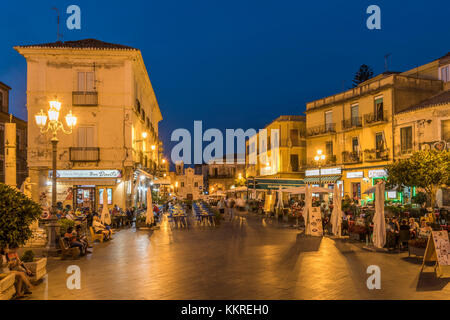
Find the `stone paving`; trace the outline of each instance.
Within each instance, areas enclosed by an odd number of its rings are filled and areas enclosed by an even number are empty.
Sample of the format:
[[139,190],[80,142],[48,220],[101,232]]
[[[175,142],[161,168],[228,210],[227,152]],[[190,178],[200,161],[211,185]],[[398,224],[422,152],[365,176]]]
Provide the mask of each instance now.
[[[94,244],[93,254],[74,260],[50,261],[48,268],[49,272],[46,280],[36,287],[29,299],[235,299],[450,299],[449,279],[435,279],[432,267],[420,274],[421,260],[407,257],[407,253],[395,254],[373,252],[362,250],[362,245],[326,237],[319,239],[304,238],[297,231],[264,219],[244,215],[236,218],[233,222],[223,221],[219,227],[202,227],[192,226],[189,230],[171,229],[166,220],[162,222],[161,229],[156,231],[127,229],[117,232],[111,242]],[[366,270],[369,265],[378,265],[381,269],[381,290],[368,290],[366,284],[367,277]],[[69,276],[65,271],[69,265],[78,265],[81,270],[81,289],[68,290],[66,281]]]

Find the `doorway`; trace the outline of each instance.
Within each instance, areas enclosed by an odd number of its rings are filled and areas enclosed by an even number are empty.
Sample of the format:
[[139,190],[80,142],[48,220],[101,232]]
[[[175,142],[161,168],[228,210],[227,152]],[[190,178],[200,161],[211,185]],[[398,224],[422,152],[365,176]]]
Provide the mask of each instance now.
[[95,207],[96,197],[95,186],[75,186],[74,188],[75,192],[74,203],[74,209],[84,210],[85,209],[89,209],[92,211]]

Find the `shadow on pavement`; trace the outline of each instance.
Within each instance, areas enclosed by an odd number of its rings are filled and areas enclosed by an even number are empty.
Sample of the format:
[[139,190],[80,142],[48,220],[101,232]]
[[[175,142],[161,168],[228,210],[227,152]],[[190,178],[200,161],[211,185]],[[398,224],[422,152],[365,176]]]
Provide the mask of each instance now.
[[450,282],[450,278],[437,278],[435,272],[420,272],[416,288],[416,291],[436,291],[443,290],[444,287]]
[[403,261],[418,265],[421,265],[423,261],[423,259],[422,257],[418,257],[414,256],[415,257],[410,256],[408,257],[402,257],[401,260],[403,260]]

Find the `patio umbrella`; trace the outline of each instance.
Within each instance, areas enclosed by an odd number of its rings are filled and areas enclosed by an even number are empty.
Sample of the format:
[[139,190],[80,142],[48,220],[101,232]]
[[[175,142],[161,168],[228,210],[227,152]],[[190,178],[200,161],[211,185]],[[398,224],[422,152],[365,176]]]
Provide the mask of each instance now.
[[284,206],[283,205],[282,194],[283,196],[282,192],[282,188],[280,186],[278,192],[278,197],[277,208],[282,209],[283,209]]
[[152,195],[151,190],[149,187],[147,190],[147,201],[146,220],[146,224],[149,225],[154,223],[154,216],[153,212]]
[[341,236],[342,213],[341,206],[341,187],[339,186],[340,187],[335,187],[333,193],[333,209],[331,217],[332,229],[332,233],[336,236]]
[[375,200],[375,214],[373,220],[374,227],[373,228],[373,242],[375,247],[379,248],[383,248],[386,243],[386,231],[385,224],[384,205],[385,197],[384,199],[385,187],[384,181],[376,185]]
[[111,225],[111,219],[108,206],[108,202],[107,189],[103,189],[103,206],[101,216],[101,223],[105,225]]
[[305,188],[305,206],[303,212],[303,216],[305,220],[305,234],[307,235],[311,235],[311,209],[312,207],[311,188],[308,184]]

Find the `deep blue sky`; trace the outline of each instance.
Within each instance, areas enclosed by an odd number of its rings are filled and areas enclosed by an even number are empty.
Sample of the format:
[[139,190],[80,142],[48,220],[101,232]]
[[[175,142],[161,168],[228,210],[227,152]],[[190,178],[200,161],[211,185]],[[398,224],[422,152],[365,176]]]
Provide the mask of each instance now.
[[[193,120],[203,120],[203,128],[260,128],[281,114],[302,114],[306,102],[332,94],[350,86],[355,72],[362,63],[372,66],[376,74],[384,71],[384,54],[391,53],[389,70],[401,71],[426,63],[449,52],[450,28],[449,19],[450,1],[367,1],[363,0],[341,1],[260,0],[256,1],[236,0],[190,0],[64,1],[58,0],[22,1],[2,1],[0,13],[0,80],[12,87],[11,103],[13,115],[26,119],[26,61],[12,46],[56,41],[56,13],[50,8],[57,6],[61,12],[64,40],[91,38],[128,45],[141,49],[164,119],[160,124],[161,137],[167,143],[170,139],[170,133],[177,128],[193,129]],[[82,14],[81,30],[70,31],[65,27],[66,7],[72,4],[80,5]],[[366,8],[373,3],[381,7],[382,29],[370,31],[366,27]]]

